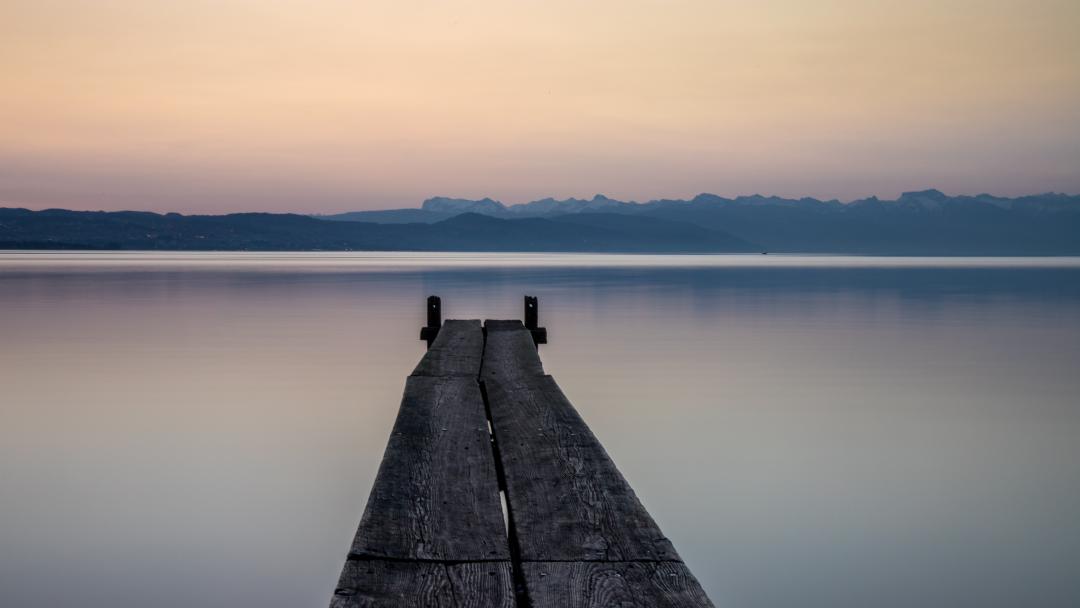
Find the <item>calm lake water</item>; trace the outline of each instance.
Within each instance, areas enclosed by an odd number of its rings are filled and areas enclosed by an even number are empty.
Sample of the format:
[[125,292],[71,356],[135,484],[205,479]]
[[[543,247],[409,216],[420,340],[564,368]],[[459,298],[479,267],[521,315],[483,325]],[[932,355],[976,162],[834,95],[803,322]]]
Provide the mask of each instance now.
[[540,355],[718,606],[749,608],[1080,606],[1080,259],[937,259],[769,256],[604,256],[600,255],[0,253],[0,605],[7,607],[321,607],[327,604],[371,486],[407,376],[424,350],[418,337],[427,294],[441,295],[446,318],[520,318],[522,294],[537,294],[550,339]]

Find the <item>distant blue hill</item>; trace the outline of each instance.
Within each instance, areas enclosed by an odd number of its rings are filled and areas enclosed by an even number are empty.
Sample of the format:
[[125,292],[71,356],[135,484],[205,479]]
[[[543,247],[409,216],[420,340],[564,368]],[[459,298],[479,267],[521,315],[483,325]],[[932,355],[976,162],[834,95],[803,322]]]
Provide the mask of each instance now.
[[724,252],[756,252],[760,247],[722,232],[675,220],[640,217],[618,217],[582,214],[564,218],[501,219],[471,212],[456,215],[436,223],[382,224],[371,222],[331,222],[294,214],[249,213],[211,216],[125,212],[90,212],[53,209],[41,211],[0,208],[0,249],[227,250],[279,251],[348,250],[470,251],[681,253]]
[[475,213],[501,219],[539,218],[564,220],[587,213],[593,226],[616,226],[619,216],[672,220],[723,233],[773,252],[794,252],[936,255],[1080,255],[1080,196],[1051,193],[1012,198],[982,194],[975,196],[950,196],[934,189],[905,193],[896,200],[862,199],[848,203],[810,198],[793,199],[758,195],[727,198],[705,193],[688,200],[656,200],[643,203],[619,201],[598,195],[590,199],[545,199],[509,206],[490,199],[475,200],[443,198],[427,199],[420,209],[354,212],[320,217],[326,220],[390,223],[441,222],[460,213]]
[[559,200],[548,198],[517,205],[507,206],[500,202],[488,198],[477,200],[441,197],[428,198],[419,209],[413,208],[354,212],[317,216],[321,219],[340,221],[362,221],[382,223],[410,223],[414,222],[433,223],[464,213],[476,213],[504,219],[547,217],[581,213],[616,213],[633,214],[639,212],[644,205],[617,201],[598,195],[592,199],[569,199]]
[[690,200],[658,200],[645,203],[622,202],[597,195],[593,199],[540,200],[510,207],[494,200],[431,198],[419,209],[371,211],[316,217],[291,214],[250,213],[223,215],[188,215],[139,212],[84,212],[64,210],[0,209],[0,249],[285,250],[538,251],[664,253],[734,252],[774,252],[903,255],[1080,255],[1080,196],[1046,194],[1014,198],[987,195],[951,197],[935,190],[906,193],[892,202],[871,198],[850,202],[751,196],[730,199],[704,193]]

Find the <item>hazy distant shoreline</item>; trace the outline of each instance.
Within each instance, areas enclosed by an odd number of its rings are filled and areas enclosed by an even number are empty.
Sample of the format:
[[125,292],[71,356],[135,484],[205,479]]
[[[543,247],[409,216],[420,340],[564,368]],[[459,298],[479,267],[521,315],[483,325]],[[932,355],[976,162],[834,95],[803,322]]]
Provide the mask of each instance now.
[[543,200],[508,207],[490,199],[428,199],[421,208],[357,212],[327,216],[263,213],[189,215],[128,211],[85,211],[0,208],[0,249],[164,251],[389,251],[627,253],[768,253],[979,256],[1035,256],[1080,255],[1080,196],[1053,193],[1013,198],[985,195],[952,197],[935,190],[906,193],[893,202],[870,198],[850,203],[755,196],[732,199],[704,194],[693,199],[628,203],[598,196],[591,199]]

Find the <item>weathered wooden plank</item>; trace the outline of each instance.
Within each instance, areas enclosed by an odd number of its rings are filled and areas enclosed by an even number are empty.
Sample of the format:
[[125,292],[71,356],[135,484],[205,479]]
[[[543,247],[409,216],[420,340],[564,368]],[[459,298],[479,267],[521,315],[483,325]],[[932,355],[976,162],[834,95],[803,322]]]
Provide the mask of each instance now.
[[408,379],[398,415],[354,542],[349,555],[376,558],[464,561],[509,559],[509,553],[496,472],[483,400],[476,379],[471,377],[433,377],[413,376]]
[[528,562],[523,564],[525,584],[532,608],[606,608],[614,606],[630,608],[704,608],[713,606],[695,578],[684,564],[676,562]]
[[479,320],[448,320],[442,325],[437,337],[413,371],[413,376],[466,376],[475,378],[480,372],[481,357],[484,346],[484,337]]
[[[520,321],[487,321],[482,332],[478,321],[448,321],[407,383],[400,411],[350,554],[331,604],[332,608],[408,606],[515,606],[514,583],[522,581],[532,607],[709,607],[713,606],[585,423],[551,377],[545,375],[531,334]],[[499,502],[495,457],[504,475],[516,543],[512,558]],[[498,445],[497,455],[492,453],[479,377],[487,393],[488,407]]]
[[482,378],[502,381],[505,384],[513,384],[521,379],[544,375],[544,370],[531,334],[520,321],[486,320],[484,326],[486,335],[482,371]]
[[481,377],[486,387],[492,423],[497,442],[522,561],[606,560],[611,561],[650,560],[680,561],[676,551],[654,522],[592,432],[550,376],[546,376],[529,333],[519,321],[485,321],[486,341]]
[[486,319],[484,322],[485,329],[489,331],[512,331],[519,330],[525,327],[521,320],[513,319],[504,320],[496,319]]
[[[631,561],[636,560],[681,561],[674,548],[647,512],[599,442],[550,376],[516,377],[508,385],[501,380],[485,379],[492,424],[506,484],[507,495],[522,561]],[[485,369],[489,360],[485,354]]]
[[511,608],[515,605],[510,562],[480,562],[449,564],[434,562],[406,562],[375,560],[347,561],[330,604],[331,608]]

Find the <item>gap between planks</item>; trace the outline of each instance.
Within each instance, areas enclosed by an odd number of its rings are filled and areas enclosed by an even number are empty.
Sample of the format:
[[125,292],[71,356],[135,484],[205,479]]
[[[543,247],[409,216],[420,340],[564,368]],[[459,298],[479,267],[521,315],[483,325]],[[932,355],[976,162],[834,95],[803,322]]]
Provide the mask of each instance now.
[[494,460],[501,504],[503,511],[505,526],[510,557],[510,566],[515,602],[518,608],[532,608],[526,585],[526,579],[521,557],[520,548],[516,534],[512,509],[510,503],[506,480],[496,432],[483,375],[484,356],[486,352],[488,331],[486,325],[482,329],[483,341],[481,351],[480,364],[477,374],[477,380],[487,419],[491,440],[492,456]]

